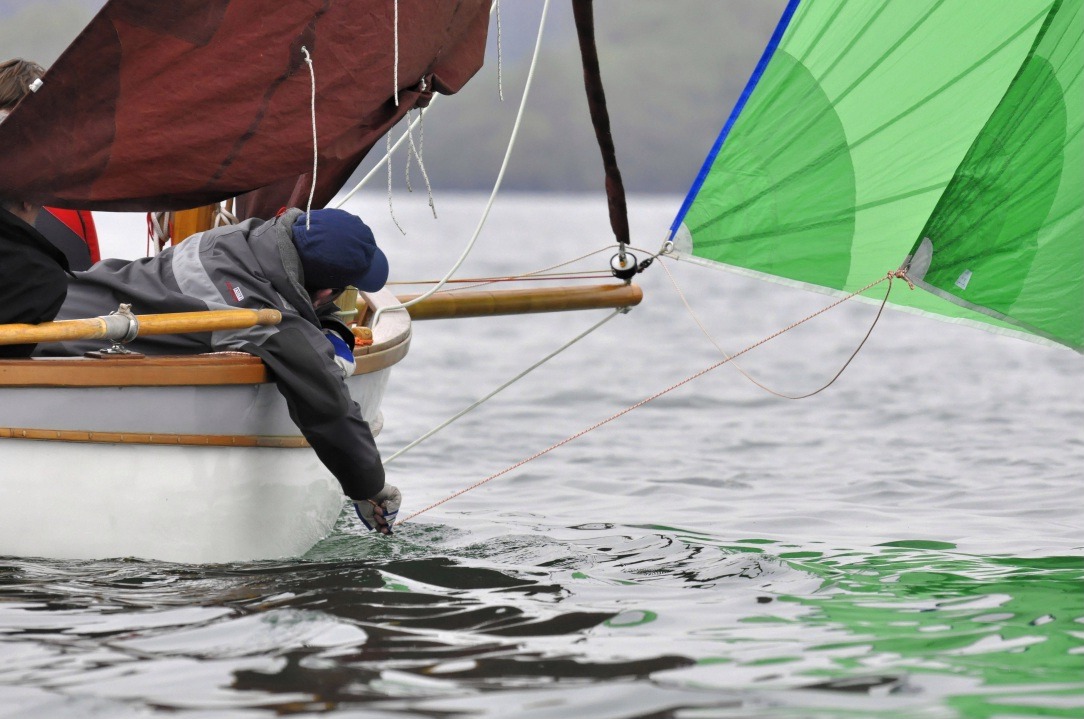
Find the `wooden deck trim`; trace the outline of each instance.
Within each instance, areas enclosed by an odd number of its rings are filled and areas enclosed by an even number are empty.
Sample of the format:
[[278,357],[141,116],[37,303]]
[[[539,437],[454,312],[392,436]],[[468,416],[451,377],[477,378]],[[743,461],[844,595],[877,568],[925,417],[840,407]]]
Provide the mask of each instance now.
[[[148,356],[137,358],[43,358],[0,360],[0,389],[19,387],[129,387],[255,385],[271,381],[265,366],[258,357],[239,352],[188,355]],[[404,358],[409,350],[411,335],[410,317],[405,313],[390,313],[387,322],[383,318],[374,334],[374,344],[355,350],[356,367],[354,376],[375,372],[392,366]],[[377,295],[366,296],[370,301],[389,303],[395,298],[389,292],[383,291]]]
[[146,445],[232,447],[304,448],[310,446],[303,437],[243,435],[140,434],[136,433],[102,432],[21,428],[0,428],[0,439],[20,439],[90,443]]
[[180,356],[150,356],[132,359],[58,358],[42,358],[0,361],[0,387],[80,387],[217,385],[258,384],[268,382],[268,374],[262,362],[254,356],[229,353]]
[[[217,353],[179,356],[149,356],[135,359],[47,358],[0,360],[0,389],[16,387],[119,387],[253,385],[271,382],[265,365],[255,356],[238,353]],[[392,366],[408,354],[410,336],[398,344],[381,352],[356,356],[355,375],[370,373]]]

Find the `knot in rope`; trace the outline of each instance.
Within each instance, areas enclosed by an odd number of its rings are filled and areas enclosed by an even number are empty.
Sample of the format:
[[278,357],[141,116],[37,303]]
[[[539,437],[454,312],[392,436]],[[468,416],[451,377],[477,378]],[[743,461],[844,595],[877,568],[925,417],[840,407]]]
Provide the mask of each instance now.
[[892,279],[901,279],[906,282],[911,290],[915,290],[915,284],[908,276],[906,273],[906,269],[900,268],[900,269],[889,271],[886,276],[891,284]]

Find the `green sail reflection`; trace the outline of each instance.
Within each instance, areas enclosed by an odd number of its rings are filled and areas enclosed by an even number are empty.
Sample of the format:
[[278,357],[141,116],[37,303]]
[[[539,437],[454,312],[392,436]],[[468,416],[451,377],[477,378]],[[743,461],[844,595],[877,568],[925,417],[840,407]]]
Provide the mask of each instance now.
[[967,677],[981,682],[979,692],[945,696],[944,702],[965,717],[1022,716],[1080,717],[1084,703],[1084,557],[976,557],[928,548],[926,543],[902,542],[888,545],[876,555],[853,553],[809,559],[785,559],[792,567],[821,576],[825,582],[815,595],[780,597],[813,610],[799,620],[808,627],[841,631],[852,638],[841,642],[809,646],[809,652],[835,652],[841,649],[869,647],[867,651],[832,659],[833,670],[810,672],[828,680],[881,673]]

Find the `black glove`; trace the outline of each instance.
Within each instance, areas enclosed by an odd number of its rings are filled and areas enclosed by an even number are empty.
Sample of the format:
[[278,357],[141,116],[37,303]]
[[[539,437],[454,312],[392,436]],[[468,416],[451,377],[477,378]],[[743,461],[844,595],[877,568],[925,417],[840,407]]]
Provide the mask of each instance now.
[[383,490],[368,500],[353,500],[355,510],[359,518],[367,529],[378,531],[383,534],[392,534],[392,528],[402,501],[402,496],[399,488],[386,483]]

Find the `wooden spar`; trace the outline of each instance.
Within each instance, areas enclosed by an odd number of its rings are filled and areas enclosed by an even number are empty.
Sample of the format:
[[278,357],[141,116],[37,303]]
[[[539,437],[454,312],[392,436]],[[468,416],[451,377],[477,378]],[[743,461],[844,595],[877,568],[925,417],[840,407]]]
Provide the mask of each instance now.
[[[639,304],[643,295],[639,287],[633,284],[609,285],[582,286],[529,289],[468,291],[460,292],[439,292],[408,308],[411,320],[442,319],[610,308],[630,307]],[[405,295],[398,298],[402,304],[419,295]]]
[[144,315],[136,317],[120,313],[102,317],[51,322],[36,325],[26,324],[0,325],[0,345],[23,344],[102,338],[114,340],[125,339],[131,328],[129,318],[134,317],[139,331],[135,336],[160,334],[175,334],[246,328],[256,325],[277,325],[281,320],[281,314],[278,310],[268,309],[259,310],[237,309],[210,311]]
[[[165,219],[163,223],[168,229],[169,236],[168,240],[170,245],[177,245],[185,239],[195,234],[212,229],[215,225],[216,216],[223,210],[227,213],[232,213],[233,207],[233,199],[225,200],[225,207],[220,203],[206,205],[189,209],[164,213]],[[159,249],[164,248],[165,238],[158,238],[160,244]]]
[[208,230],[213,226],[215,205],[208,205],[187,210],[175,211],[170,224],[171,238],[171,244],[176,245],[186,238],[194,234]]

